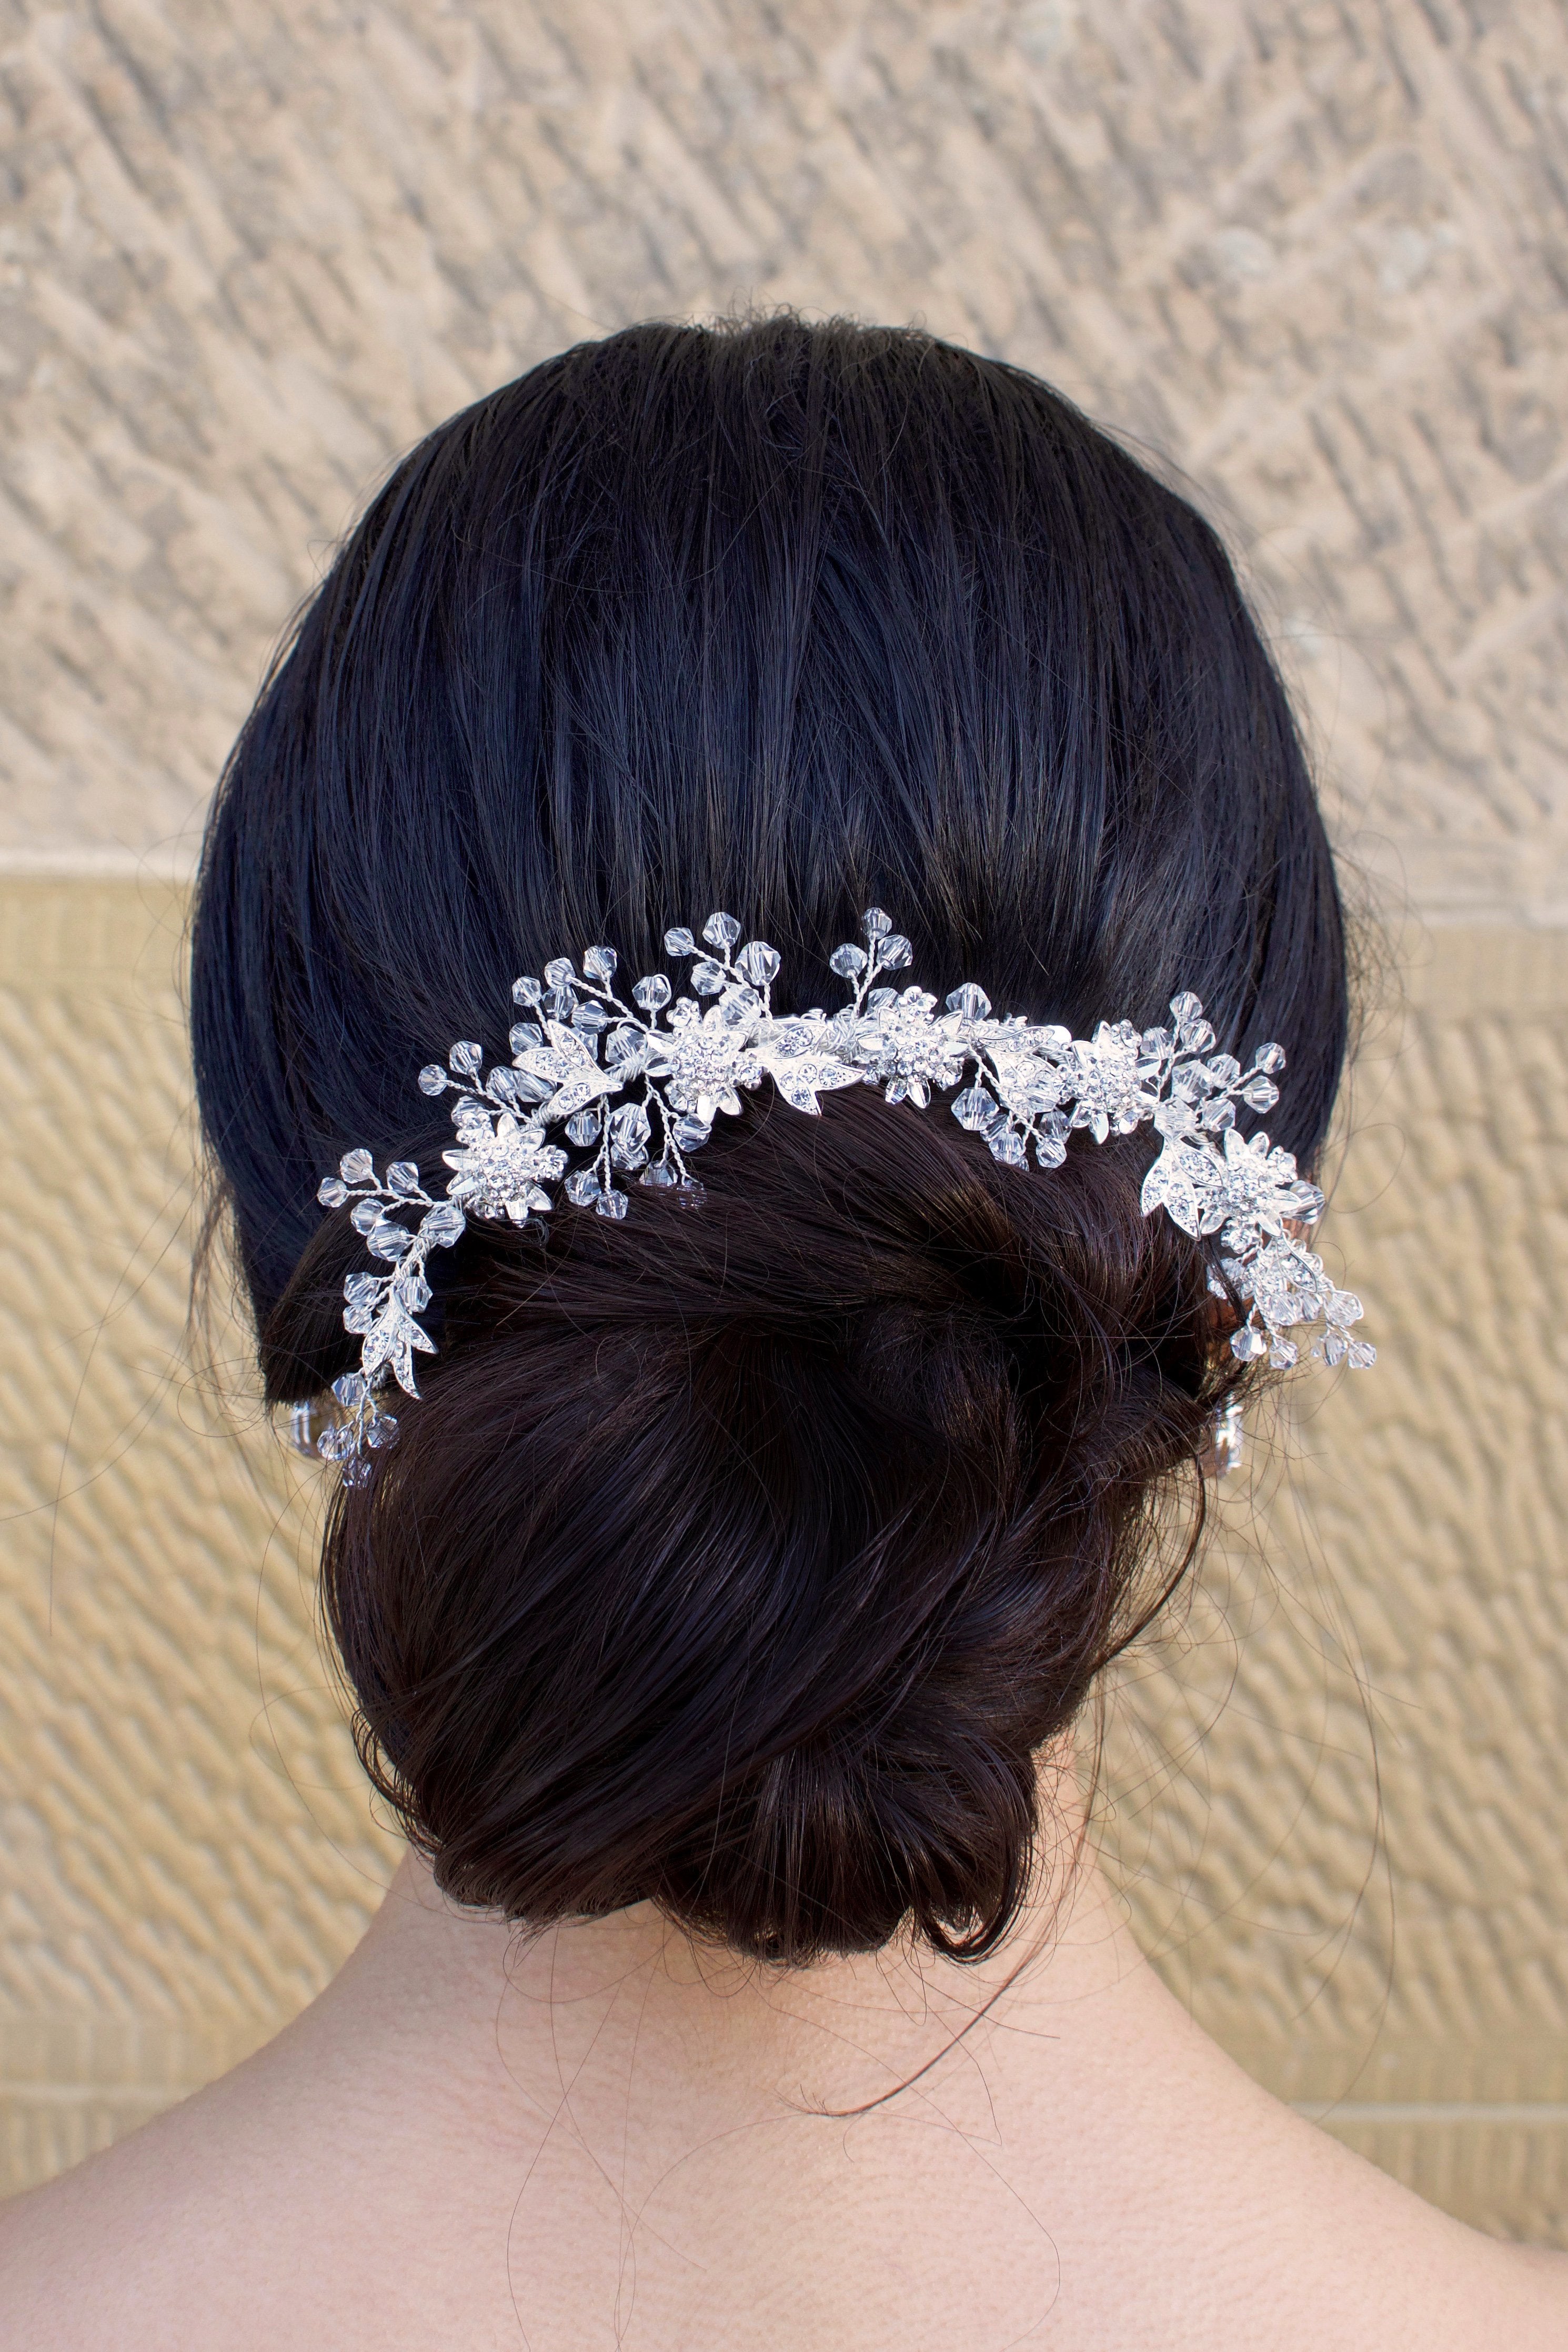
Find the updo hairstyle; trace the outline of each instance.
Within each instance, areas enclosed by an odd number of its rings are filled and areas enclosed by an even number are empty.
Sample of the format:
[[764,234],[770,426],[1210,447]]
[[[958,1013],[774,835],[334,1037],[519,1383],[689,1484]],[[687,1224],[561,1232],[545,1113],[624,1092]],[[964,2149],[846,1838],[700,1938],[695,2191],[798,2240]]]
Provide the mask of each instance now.
[[[460,1036],[504,1060],[512,977],[605,939],[633,971],[660,968],[663,929],[725,908],[782,950],[777,1009],[837,1003],[825,959],[878,902],[911,938],[922,985],[979,982],[997,1007],[1089,1033],[1100,1017],[1154,1024],[1178,988],[1199,992],[1227,1051],[1279,1039],[1289,1065],[1271,1133],[1310,1169],[1320,1153],[1345,1046],[1345,957],[1333,867],[1286,698],[1215,534],[1188,505],[1038,380],[920,333],[780,317],[730,327],[640,326],[554,357],[450,419],[398,465],[303,612],[230,758],[206,834],[194,937],[193,1024],[200,1106],[256,1318],[268,1400],[316,1399],[358,1356],[342,1324],[343,1275],[366,1262],[346,1210],[322,1214],[315,1184],[351,1143],[437,1171],[451,1127],[413,1079]],[[1175,1494],[1201,1521],[1197,1465],[1211,1412],[1238,1381],[1197,1244],[1137,1203],[1153,1139],[1075,1139],[1058,1171],[1003,1167],[937,1103],[923,1112],[855,1088],[805,1118],[762,1089],[702,1152],[703,1205],[638,1189],[623,1223],[563,1205],[542,1234],[479,1223],[434,1260],[433,1356],[370,1485],[331,1501],[321,1586],[370,1774],[452,1895],[534,1927],[650,1899],[690,1929],[779,1962],[874,1948],[905,1927],[960,1958],[991,1950],[1024,1897],[1037,1834],[1037,1763],[1182,1565],[1161,1538]]]

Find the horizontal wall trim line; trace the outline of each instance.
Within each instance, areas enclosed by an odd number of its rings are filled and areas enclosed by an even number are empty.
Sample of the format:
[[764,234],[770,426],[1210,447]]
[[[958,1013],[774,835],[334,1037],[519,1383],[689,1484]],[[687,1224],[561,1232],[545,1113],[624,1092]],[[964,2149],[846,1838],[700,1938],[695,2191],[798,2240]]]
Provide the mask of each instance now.
[[[0,843],[0,879],[150,881],[188,887],[194,881],[199,859],[199,839],[154,845],[140,850],[111,844],[37,846]],[[1418,929],[1442,933],[1451,929],[1498,930],[1557,933],[1568,929],[1568,904],[1557,898],[1537,900],[1504,898],[1454,899],[1426,906],[1414,899],[1407,915]]]
[[1568,2126],[1568,2101],[1348,2101],[1333,2102],[1297,2100],[1290,2103],[1296,2112],[1319,2124],[1394,2125],[1443,2125],[1463,2123],[1489,2126]]
[[0,2084],[0,2114],[8,2106],[147,2105],[155,2109],[164,2108],[203,2086],[198,2081],[161,2084],[129,2084],[109,2083]]

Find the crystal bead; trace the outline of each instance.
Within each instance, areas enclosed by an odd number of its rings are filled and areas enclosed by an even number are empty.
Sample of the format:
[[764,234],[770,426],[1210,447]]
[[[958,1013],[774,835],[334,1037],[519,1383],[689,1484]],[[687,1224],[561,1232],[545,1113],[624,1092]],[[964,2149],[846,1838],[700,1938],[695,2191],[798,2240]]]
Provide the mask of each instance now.
[[1253,1361],[1267,1353],[1268,1343],[1265,1335],[1248,1322],[1239,1328],[1232,1336],[1230,1344],[1233,1354],[1242,1361]]
[[647,1112],[640,1102],[619,1105],[611,1115],[609,1123],[612,1149],[617,1153],[645,1153],[651,1131]]
[[1222,1055],[1211,1058],[1206,1066],[1210,1076],[1221,1087],[1230,1087],[1241,1075],[1241,1066],[1236,1058],[1228,1055]]
[[509,1033],[509,1048],[515,1055],[542,1048],[545,1043],[543,1032],[537,1024],[530,1023],[520,1023],[512,1026]]
[[682,1114],[675,1122],[672,1131],[677,1147],[683,1151],[700,1150],[709,1139],[711,1130],[710,1124],[691,1114]]
[[437,1097],[446,1090],[447,1080],[447,1073],[439,1064],[431,1064],[420,1068],[417,1081],[420,1090],[426,1096]]
[[564,1186],[566,1197],[575,1206],[588,1206],[597,1199],[602,1189],[598,1176],[591,1170],[576,1170],[567,1176]]
[[342,1471],[343,1484],[352,1488],[360,1489],[369,1485],[373,1475],[373,1465],[366,1459],[357,1454],[344,1459]]
[[450,1067],[460,1075],[471,1076],[478,1075],[482,1066],[484,1057],[482,1045],[473,1041],[460,1041],[451,1047],[448,1057]]
[[745,979],[755,988],[763,989],[769,986],[779,971],[782,960],[777,950],[763,940],[752,940],[747,944],[737,960],[738,967]]
[[867,1001],[870,1009],[880,1012],[897,1002],[898,992],[890,987],[878,987],[870,992]]
[[609,1025],[610,1016],[602,1005],[591,1000],[576,1002],[572,1015],[572,1025],[581,1033],[590,1035],[597,1035]]
[[1026,1143],[1024,1136],[1013,1129],[1005,1128],[987,1136],[988,1146],[994,1160],[1003,1164],[1022,1167],[1026,1162]]
[[1336,1288],[1331,1295],[1324,1310],[1326,1320],[1332,1325],[1344,1327],[1362,1319],[1364,1311],[1361,1300],[1353,1294]]
[[[605,1039],[604,1048],[604,1060],[606,1066],[616,1068],[645,1055],[648,1048],[644,1033],[627,1022],[611,1028]],[[635,1075],[635,1069],[623,1073],[627,1077]]]
[[492,1098],[513,1109],[520,1108],[528,1100],[520,1085],[517,1072],[508,1068],[499,1067],[492,1071],[487,1083],[487,1090]]
[[384,1218],[370,1229],[365,1237],[367,1249],[375,1256],[395,1262],[402,1258],[412,1245],[413,1237],[405,1227],[390,1218]]
[[1276,1043],[1269,1042],[1261,1046],[1254,1057],[1254,1067],[1268,1073],[1277,1072],[1285,1066],[1287,1057],[1283,1049]]
[[642,1171],[637,1181],[643,1185],[654,1189],[667,1189],[674,1186],[678,1181],[674,1170],[665,1161],[653,1162]]
[[671,983],[665,974],[652,974],[638,980],[632,992],[634,1000],[640,1008],[655,1013],[669,1003],[672,992]]
[[426,1213],[420,1223],[419,1233],[429,1241],[438,1246],[448,1246],[461,1236],[466,1228],[466,1220],[463,1211],[454,1202],[449,1201],[438,1203]]
[[1372,1343],[1358,1339],[1350,1341],[1347,1350],[1347,1359],[1349,1366],[1353,1369],[1369,1369],[1376,1360],[1376,1349]]
[[689,1176],[680,1180],[676,1189],[675,1196],[677,1205],[685,1210],[699,1210],[706,1201],[706,1189],[700,1181]]
[[1288,1339],[1276,1337],[1268,1351],[1268,1358],[1271,1367],[1279,1370],[1289,1370],[1294,1367],[1299,1360],[1299,1349],[1295,1342]]
[[882,939],[878,962],[880,969],[898,969],[906,967],[912,962],[913,953],[912,943],[904,935],[891,934]]
[[696,941],[691,931],[684,927],[675,927],[665,931],[663,942],[665,952],[672,958],[683,958],[696,954]]
[[1215,1033],[1206,1021],[1195,1021],[1184,1026],[1180,1033],[1179,1042],[1184,1052],[1197,1054],[1206,1053],[1215,1041]]
[[1201,1000],[1193,992],[1183,992],[1170,1002],[1170,1010],[1178,1026],[1184,1026],[1201,1018],[1204,1009]]
[[1347,1356],[1350,1343],[1342,1331],[1331,1328],[1326,1334],[1322,1345],[1322,1352],[1325,1360],[1330,1366],[1336,1367],[1343,1361]]
[[1214,1415],[1210,1425],[1215,1469],[1221,1478],[1238,1471],[1244,1464],[1246,1446],[1242,1402],[1238,1397],[1231,1397]]
[[1157,1060],[1169,1054],[1173,1048],[1173,1041],[1171,1030],[1157,1027],[1143,1032],[1140,1040],[1141,1049],[1144,1054]]
[[707,944],[728,950],[741,939],[742,926],[735,918],[721,912],[713,912],[703,925],[702,936]]
[[384,1213],[383,1206],[377,1200],[359,1200],[351,1213],[351,1221],[355,1230],[363,1234],[368,1233],[381,1219]]
[[1236,1118],[1235,1105],[1228,1096],[1215,1096],[1204,1105],[1199,1116],[1202,1128],[1209,1131],[1221,1131],[1234,1126]]
[[384,1448],[395,1442],[398,1432],[398,1422],[394,1414],[381,1412],[370,1423],[365,1433],[366,1442],[371,1448]]
[[973,983],[965,983],[950,993],[945,1000],[947,1010],[971,1021],[981,1021],[989,1017],[992,1010],[991,1002],[984,990]]
[[374,1163],[371,1152],[367,1149],[360,1148],[344,1154],[340,1162],[339,1174],[347,1185],[359,1185],[370,1181],[374,1172]]
[[417,1164],[407,1161],[395,1161],[388,1164],[385,1173],[385,1180],[388,1189],[405,1197],[416,1194],[421,1190]]
[[600,1192],[594,1202],[595,1212],[600,1215],[617,1220],[625,1219],[629,1205],[626,1194],[611,1187]]
[[599,1139],[601,1122],[597,1107],[589,1107],[578,1111],[565,1122],[564,1132],[569,1141],[575,1146],[584,1147],[595,1143]]
[[1041,1168],[1056,1168],[1064,1164],[1067,1157],[1066,1142],[1058,1137],[1043,1134],[1036,1138],[1037,1161]]
[[347,1187],[340,1178],[329,1176],[323,1179],[318,1188],[317,1197],[321,1205],[330,1209],[341,1206],[348,1197]]
[[892,920],[880,908],[873,907],[866,910],[863,919],[863,929],[868,938],[885,937],[892,931]]
[[552,990],[567,989],[577,976],[574,963],[568,958],[555,958],[544,965],[543,976],[546,986]]
[[961,1126],[970,1132],[984,1132],[1002,1115],[1000,1106],[984,1087],[974,1084],[958,1095],[951,1106],[952,1115]]
[[513,1001],[521,1006],[534,1008],[541,1003],[544,992],[540,980],[528,976],[522,976],[514,980],[511,991]]
[[586,975],[607,985],[613,979],[618,961],[616,951],[605,945],[595,945],[585,950],[583,961],[584,971]]
[[845,943],[835,950],[829,959],[829,968],[836,975],[846,978],[853,977],[865,969],[868,960],[866,951],[855,943]]
[[725,986],[727,976],[722,966],[711,959],[704,957],[699,959],[693,965],[690,977],[692,988],[704,996],[716,994]]
[[338,1403],[346,1411],[354,1411],[369,1398],[368,1385],[362,1372],[352,1371],[340,1377],[331,1383],[331,1391]]

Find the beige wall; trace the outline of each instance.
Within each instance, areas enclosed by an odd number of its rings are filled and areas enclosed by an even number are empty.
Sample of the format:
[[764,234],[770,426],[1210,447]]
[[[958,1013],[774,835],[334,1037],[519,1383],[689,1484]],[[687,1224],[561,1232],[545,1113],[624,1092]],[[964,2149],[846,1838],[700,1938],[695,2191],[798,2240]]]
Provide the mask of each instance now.
[[[1399,950],[1355,1087],[1331,1237],[1370,1301],[1382,1361],[1352,1392],[1304,1380],[1190,1607],[1112,1694],[1104,1832],[1159,1965],[1255,2072],[1441,2200],[1499,2228],[1568,2239],[1568,2008],[1561,1717],[1568,1612],[1560,1571],[1568,839],[1563,789],[1567,34],[1552,0],[1150,5],[799,5],[780,17],[716,0],[245,11],[207,0],[113,0],[0,18],[18,206],[1,228],[0,1026],[6,1273],[0,1309],[0,2166],[11,2182],[40,2177],[251,2044],[310,1994],[354,1937],[389,1867],[313,1643],[309,1566],[315,1490],[261,1429],[237,1439],[184,1349],[191,1170],[176,966],[184,872],[204,797],[278,625],[370,480],[424,425],[560,343],[635,316],[779,299],[928,323],[1033,366],[1183,466],[1244,553],[1307,708],[1338,831]],[[230,1334],[227,1389],[244,1399],[243,1347]]]

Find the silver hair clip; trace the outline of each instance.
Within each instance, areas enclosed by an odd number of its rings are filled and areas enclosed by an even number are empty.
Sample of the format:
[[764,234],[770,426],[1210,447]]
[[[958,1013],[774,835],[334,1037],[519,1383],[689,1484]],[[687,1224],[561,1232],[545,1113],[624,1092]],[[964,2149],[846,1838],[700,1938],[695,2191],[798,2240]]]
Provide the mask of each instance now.
[[482,1046],[464,1040],[418,1075],[426,1096],[452,1093],[456,1146],[442,1156],[452,1173],[439,1199],[424,1188],[416,1164],[394,1160],[379,1177],[368,1150],[351,1150],[318,1192],[329,1210],[353,1201],[352,1221],[387,1271],[346,1277],[344,1328],[363,1340],[360,1369],[333,1383],[342,1416],[318,1443],[352,1485],[369,1478],[372,1453],[395,1438],[397,1423],[380,1401],[392,1385],[416,1398],[414,1356],[436,1347],[418,1319],[429,1302],[428,1254],[457,1243],[470,1218],[523,1223],[554,1210],[557,1185],[570,1204],[615,1220],[628,1213],[627,1179],[700,1202],[687,1160],[765,1077],[794,1109],[817,1114],[820,1094],[866,1083],[923,1109],[935,1093],[957,1087],[951,1113],[1008,1166],[1058,1167],[1075,1129],[1102,1140],[1152,1122],[1163,1145],[1142,1186],[1142,1212],[1163,1208],[1185,1233],[1219,1238],[1210,1289],[1248,1310],[1229,1341],[1237,1359],[1289,1367],[1300,1356],[1292,1330],[1321,1323],[1308,1352],[1332,1364],[1371,1365],[1375,1349],[1348,1334],[1363,1309],[1288,1228],[1317,1222],[1324,1197],[1264,1135],[1238,1135],[1237,1106],[1262,1112],[1277,1102],[1281,1048],[1264,1045],[1247,1067],[1221,1052],[1196,995],[1175,996],[1168,1028],[1100,1023],[1090,1041],[1016,1015],[996,1019],[982,989],[964,983],[944,1000],[886,979],[912,961],[911,943],[875,908],[863,918],[864,945],[845,943],[828,960],[852,993],[839,1012],[774,1016],[769,992],[782,959],[725,912],[710,915],[699,942],[686,928],[666,931],[666,955],[690,963],[689,993],[679,995],[662,972],[638,978],[626,1003],[613,989],[618,957],[604,945],[513,982],[512,1062],[486,1068]]

